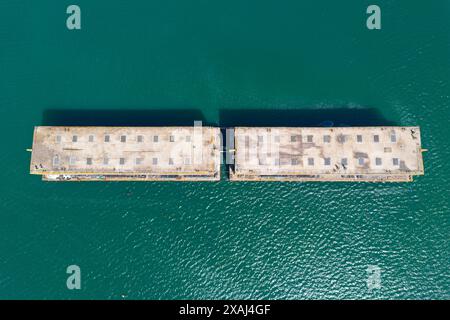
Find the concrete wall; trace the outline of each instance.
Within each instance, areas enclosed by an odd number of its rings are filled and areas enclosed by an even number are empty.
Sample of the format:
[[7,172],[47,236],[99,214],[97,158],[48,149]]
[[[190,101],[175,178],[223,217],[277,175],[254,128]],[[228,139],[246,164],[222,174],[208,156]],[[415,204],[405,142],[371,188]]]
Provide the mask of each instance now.
[[413,175],[423,175],[423,164],[421,150],[420,129],[416,127],[347,127],[325,128],[237,127],[235,131],[235,164],[230,176],[231,180],[260,180],[351,181],[411,181]]
[[30,173],[44,175],[45,180],[124,180],[199,180],[220,180],[220,128],[200,127],[35,127]]
[[[234,127],[234,136],[228,138],[228,145],[233,145],[232,155],[235,161],[230,166],[230,180],[293,181],[412,181],[412,176],[424,174],[422,155],[420,129],[416,127],[337,127],[333,128],[265,127]],[[220,128],[195,126],[189,127],[35,127],[30,173],[42,175],[47,181],[127,181],[174,180],[199,181],[220,180],[221,145]]]

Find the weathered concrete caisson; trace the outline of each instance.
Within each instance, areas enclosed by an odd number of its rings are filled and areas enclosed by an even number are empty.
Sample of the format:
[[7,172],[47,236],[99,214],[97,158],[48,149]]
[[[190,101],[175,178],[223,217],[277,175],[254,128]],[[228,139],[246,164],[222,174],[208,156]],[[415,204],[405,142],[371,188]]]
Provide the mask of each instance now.
[[[346,181],[403,182],[412,181],[413,175],[424,175],[420,131],[419,127],[346,127],[324,128],[272,127],[238,127],[227,130],[227,156],[231,181]],[[130,181],[134,180],[220,181],[222,140],[219,128],[197,126],[191,127],[35,127],[30,173],[42,175],[44,180],[53,181]]]
[[220,180],[220,128],[204,127],[200,126],[189,127],[36,127],[34,131],[34,137],[30,170],[32,174],[43,175],[43,180],[56,181],[149,181],[153,180],[162,181],[168,180],[195,181],[215,181]]
[[420,131],[419,127],[337,127],[333,128],[245,127],[234,128],[234,165],[230,171],[230,180],[235,181],[253,180],[262,181],[379,181],[412,181],[413,175],[420,175],[424,174],[422,155]]

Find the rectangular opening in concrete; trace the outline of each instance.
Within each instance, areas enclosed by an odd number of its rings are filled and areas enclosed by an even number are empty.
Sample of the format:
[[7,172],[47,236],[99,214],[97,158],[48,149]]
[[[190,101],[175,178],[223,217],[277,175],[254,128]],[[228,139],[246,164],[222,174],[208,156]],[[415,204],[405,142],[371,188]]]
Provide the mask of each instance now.
[[362,135],[357,135],[357,141],[358,143],[362,143],[363,141]]

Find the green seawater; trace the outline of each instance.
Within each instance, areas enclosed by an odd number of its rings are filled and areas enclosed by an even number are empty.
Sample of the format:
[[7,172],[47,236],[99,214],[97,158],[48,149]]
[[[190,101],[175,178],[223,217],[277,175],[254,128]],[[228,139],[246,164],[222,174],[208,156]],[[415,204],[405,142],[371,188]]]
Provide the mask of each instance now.
[[[417,1],[377,0],[382,12],[382,30],[369,31],[366,27],[366,8],[373,1],[205,1],[175,1],[1,0],[0,5],[0,166],[0,298],[49,299],[223,299],[240,298],[265,299],[450,299],[450,2],[446,0]],[[319,125],[332,122],[336,125],[419,125],[421,129],[426,174],[411,183],[382,184],[372,183],[230,183],[224,170],[220,183],[99,182],[85,183],[46,183],[28,173],[33,130],[36,125],[98,124],[161,125],[190,123],[194,120],[223,127],[237,125]],[[82,30],[70,31],[66,28],[67,5],[78,4],[82,12]],[[81,266],[82,290],[66,289],[66,267],[73,264]],[[373,264],[381,268],[381,288],[369,290],[367,267]]]

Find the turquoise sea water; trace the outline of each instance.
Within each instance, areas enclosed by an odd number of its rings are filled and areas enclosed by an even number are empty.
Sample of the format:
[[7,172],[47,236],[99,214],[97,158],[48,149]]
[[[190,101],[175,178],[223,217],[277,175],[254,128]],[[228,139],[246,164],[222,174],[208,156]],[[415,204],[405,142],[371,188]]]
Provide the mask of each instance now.
[[[51,0],[32,1],[6,0],[0,1],[0,114],[1,118],[0,187],[0,298],[51,299],[99,298],[136,299],[270,298],[274,299],[369,298],[406,299],[421,298],[450,299],[450,84],[450,2],[445,0],[419,1],[376,1],[382,11],[382,31],[368,31],[365,24],[368,1],[123,1]],[[339,183],[231,183],[224,178],[219,183],[45,183],[28,174],[33,125],[108,124],[180,124],[200,119],[212,125],[318,125],[332,122],[336,125],[421,125],[426,175],[409,184]],[[82,9],[82,31],[68,31],[65,24],[67,5],[76,3]],[[82,290],[69,291],[66,287],[66,267],[72,264],[81,266]],[[370,264],[381,267],[381,289],[368,290],[366,269]]]

